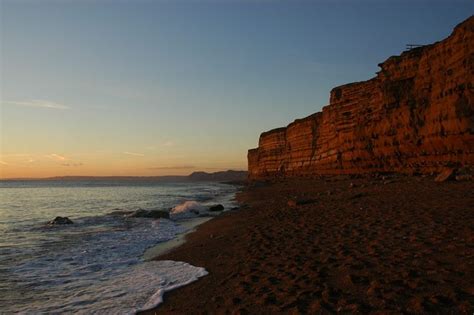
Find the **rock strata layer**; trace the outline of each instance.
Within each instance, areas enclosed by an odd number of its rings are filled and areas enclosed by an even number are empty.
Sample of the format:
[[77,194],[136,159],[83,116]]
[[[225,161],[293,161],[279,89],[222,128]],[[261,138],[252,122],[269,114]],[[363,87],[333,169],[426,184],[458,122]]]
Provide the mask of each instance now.
[[474,164],[474,88],[473,84],[474,64],[474,17],[472,16],[457,26],[449,37],[439,42],[407,51],[398,56],[392,56],[379,65],[381,69],[374,78],[367,81],[348,84],[334,88],[330,93],[330,104],[324,107],[322,111],[302,119],[297,119],[286,127],[261,133],[258,148],[249,150],[248,155],[249,178],[254,179],[278,176],[300,176],[326,174],[358,174],[375,172],[424,173],[439,172],[447,167],[460,167]]

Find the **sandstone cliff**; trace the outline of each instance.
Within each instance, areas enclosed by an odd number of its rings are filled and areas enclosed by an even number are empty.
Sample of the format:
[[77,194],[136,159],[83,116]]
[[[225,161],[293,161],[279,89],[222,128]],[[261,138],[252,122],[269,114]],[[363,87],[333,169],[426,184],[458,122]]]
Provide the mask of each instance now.
[[474,165],[474,89],[473,85],[474,63],[474,16],[471,17],[456,27],[451,35],[443,41],[411,50],[390,58],[379,65],[381,69],[374,78],[367,81],[348,84],[334,88],[330,94],[330,104],[324,107],[322,111],[305,118],[296,120],[285,128],[279,128],[261,134],[258,148],[249,150],[248,155],[249,177],[254,179],[270,176],[299,176],[323,174],[352,174],[376,172],[425,173],[436,172],[447,166]]

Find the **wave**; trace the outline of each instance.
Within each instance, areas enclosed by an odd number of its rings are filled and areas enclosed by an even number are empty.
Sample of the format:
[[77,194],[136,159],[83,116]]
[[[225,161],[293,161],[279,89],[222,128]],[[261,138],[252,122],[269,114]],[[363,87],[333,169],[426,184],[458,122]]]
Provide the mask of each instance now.
[[153,276],[164,279],[164,282],[160,283],[161,287],[151,296],[145,304],[138,309],[135,310],[135,314],[137,312],[150,310],[156,307],[163,302],[163,295],[167,292],[189,284],[208,274],[208,273],[203,267],[196,267],[184,262],[170,261],[155,261],[141,264],[140,269],[146,268],[144,273],[143,270],[136,270],[134,276],[140,278],[141,275],[145,275],[145,281],[148,281],[150,275]]
[[206,207],[199,203],[195,201],[186,201],[171,209],[170,214],[170,218],[174,220],[196,217],[200,215],[206,214],[208,211],[208,207]]
[[[234,187],[201,189],[188,194],[183,186],[177,194],[163,194],[156,196],[163,199],[158,203],[150,193],[146,199],[136,198],[118,202],[113,198],[103,204],[91,202],[88,194],[70,204],[63,200],[61,195],[42,208],[48,210],[43,217],[39,215],[32,219],[2,229],[10,236],[0,244],[0,313],[24,312],[53,313],[98,313],[103,314],[132,313],[153,308],[162,303],[164,293],[190,283],[208,274],[206,270],[183,262],[169,261],[144,261],[143,255],[146,250],[162,242],[174,239],[180,234],[189,229],[188,220],[202,216],[218,215],[208,211],[210,205],[218,203],[229,209],[233,203]],[[133,218],[128,215],[138,206],[149,210],[169,207],[171,219]],[[46,219],[53,215],[68,215],[75,223],[67,226],[47,226]],[[87,211],[67,209],[80,209],[86,207]],[[11,215],[17,215],[12,209]]]

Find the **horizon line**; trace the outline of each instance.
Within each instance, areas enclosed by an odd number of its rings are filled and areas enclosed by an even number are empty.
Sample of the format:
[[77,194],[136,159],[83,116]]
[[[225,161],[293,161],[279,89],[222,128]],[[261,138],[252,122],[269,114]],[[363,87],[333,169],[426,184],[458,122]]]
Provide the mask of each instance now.
[[62,178],[148,178],[171,177],[188,177],[194,173],[201,172],[208,173],[206,174],[211,174],[219,172],[226,172],[230,171],[239,172],[248,172],[248,170],[240,169],[228,169],[220,171],[213,172],[199,171],[194,171],[186,175],[177,175],[179,174],[173,175],[174,174],[168,175],[64,175],[41,177],[0,177],[0,181],[23,180],[44,180]]

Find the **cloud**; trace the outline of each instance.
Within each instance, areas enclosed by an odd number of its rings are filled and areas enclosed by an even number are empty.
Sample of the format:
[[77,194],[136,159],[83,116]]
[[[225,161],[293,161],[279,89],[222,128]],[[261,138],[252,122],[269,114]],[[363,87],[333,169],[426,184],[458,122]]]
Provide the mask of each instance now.
[[63,165],[61,166],[72,167],[78,167],[83,165],[83,163],[64,163],[60,165]]
[[64,110],[71,108],[65,105],[54,102],[45,100],[29,100],[27,101],[3,101],[2,103],[4,104],[18,106],[30,107],[43,108],[49,109]]
[[175,143],[171,140],[167,140],[169,141],[164,142],[162,145],[166,147],[171,147],[175,145]]
[[122,153],[124,154],[134,156],[145,156],[144,154],[140,153],[130,152],[126,151]]
[[0,159],[0,164],[3,165],[9,165],[9,164],[1,160]]
[[45,155],[51,159],[59,161],[64,161],[68,159],[64,156],[63,156],[53,153],[54,154]]
[[23,154],[18,154],[14,153],[16,154],[0,154],[0,156],[9,157],[30,157],[30,154],[26,154],[22,153]]
[[169,166],[151,167],[147,169],[154,170],[172,170],[189,169],[194,169],[197,167],[190,165],[179,165],[175,166]]

